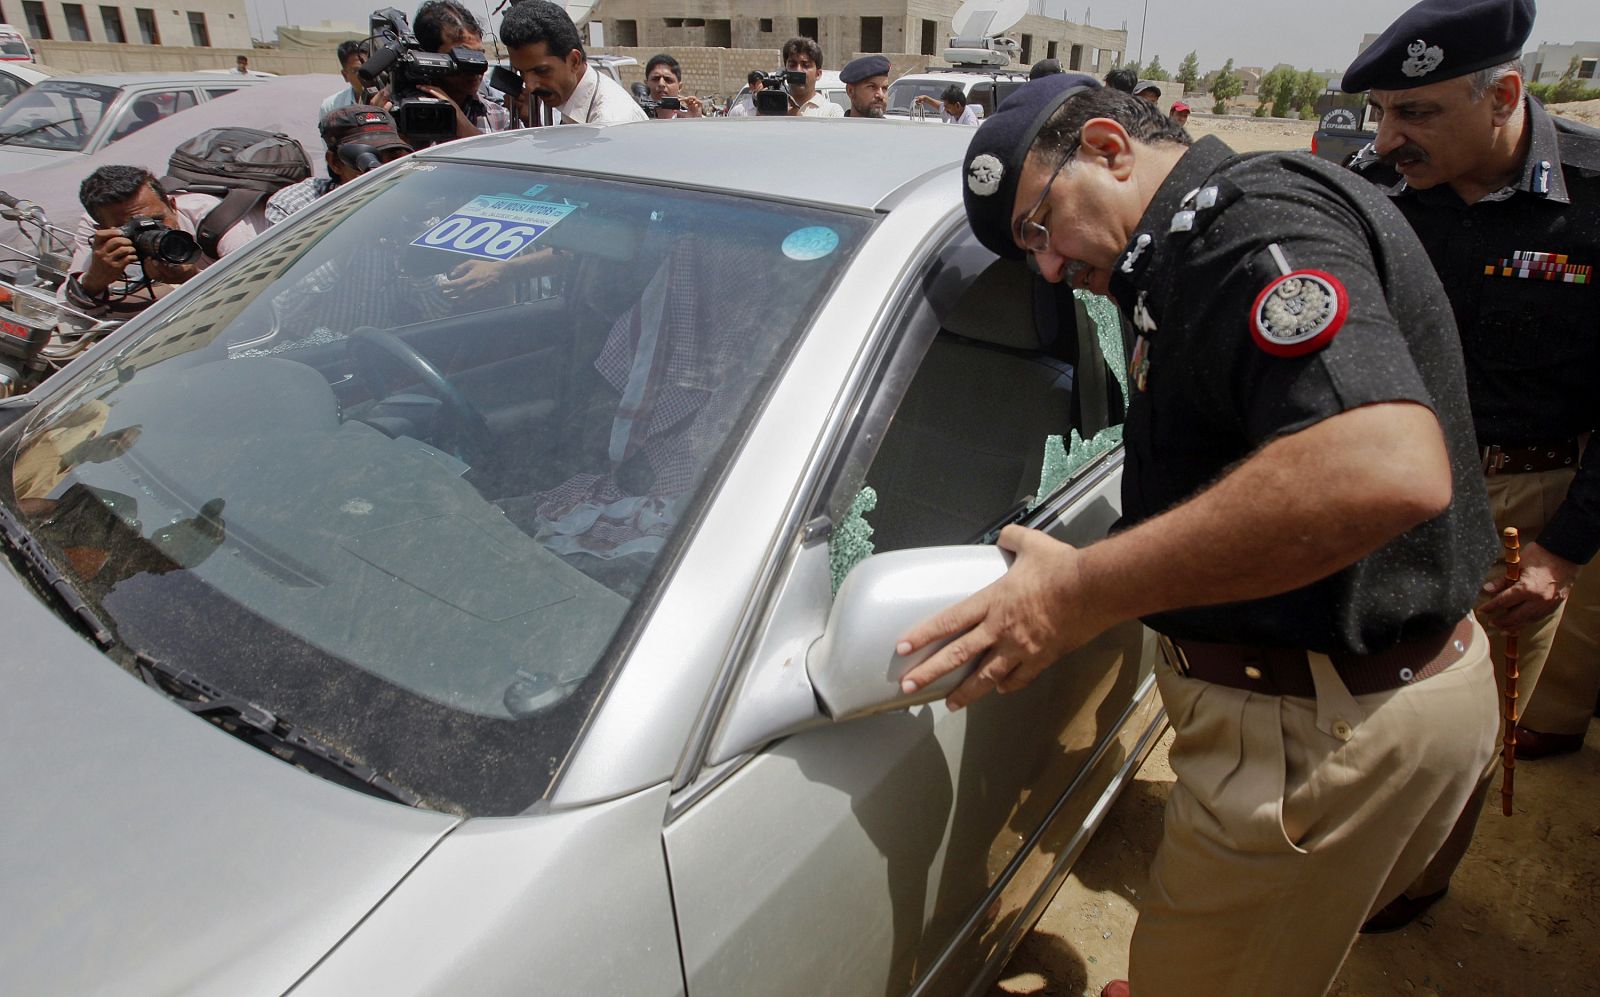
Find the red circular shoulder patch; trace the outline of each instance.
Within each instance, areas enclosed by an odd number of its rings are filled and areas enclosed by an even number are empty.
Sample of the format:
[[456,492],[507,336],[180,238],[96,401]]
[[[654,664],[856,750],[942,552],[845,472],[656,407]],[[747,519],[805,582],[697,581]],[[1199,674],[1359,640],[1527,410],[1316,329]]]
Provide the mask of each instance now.
[[1285,357],[1302,356],[1323,348],[1332,340],[1342,326],[1349,309],[1348,293],[1342,283],[1331,274],[1313,270],[1297,270],[1275,280],[1260,292],[1252,307],[1250,323],[1252,336],[1258,346],[1270,354]]

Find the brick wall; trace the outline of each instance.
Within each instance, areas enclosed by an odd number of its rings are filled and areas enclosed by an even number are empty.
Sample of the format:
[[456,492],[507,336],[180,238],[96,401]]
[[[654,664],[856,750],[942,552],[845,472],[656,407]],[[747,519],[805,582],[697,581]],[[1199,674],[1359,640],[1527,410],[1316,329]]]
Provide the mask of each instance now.
[[48,40],[34,42],[40,63],[71,73],[110,72],[184,72],[208,69],[233,69],[237,55],[249,57],[251,69],[283,75],[336,72],[337,61],[333,47],[326,52],[281,52],[274,49],[161,46]]

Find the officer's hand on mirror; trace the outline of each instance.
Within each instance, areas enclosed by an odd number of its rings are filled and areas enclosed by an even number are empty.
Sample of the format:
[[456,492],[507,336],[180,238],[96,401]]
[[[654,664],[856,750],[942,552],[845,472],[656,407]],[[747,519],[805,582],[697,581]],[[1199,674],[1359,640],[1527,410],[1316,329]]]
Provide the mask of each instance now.
[[977,662],[977,667],[945,701],[951,709],[960,709],[996,688],[1003,693],[1022,689],[1059,658],[1106,629],[1114,621],[1098,618],[1081,590],[1080,571],[1082,552],[1041,532],[1012,525],[1003,529],[997,544],[1017,556],[1005,576],[970,597],[918,625],[897,643],[896,653],[904,656],[932,643],[961,634],[903,677],[902,689],[909,694],[954,671]]
[[1484,596],[1493,596],[1477,609],[1480,618],[1502,629],[1508,630],[1542,619],[1556,610],[1569,595],[1580,566],[1548,551],[1537,543],[1531,543],[1521,550],[1521,576],[1515,584],[1503,578],[1492,580],[1483,587]]
[[95,232],[92,244],[93,250],[88,268],[78,282],[86,292],[97,295],[103,293],[111,283],[121,278],[127,268],[138,261],[138,254],[132,242],[122,232],[121,228],[101,228]]

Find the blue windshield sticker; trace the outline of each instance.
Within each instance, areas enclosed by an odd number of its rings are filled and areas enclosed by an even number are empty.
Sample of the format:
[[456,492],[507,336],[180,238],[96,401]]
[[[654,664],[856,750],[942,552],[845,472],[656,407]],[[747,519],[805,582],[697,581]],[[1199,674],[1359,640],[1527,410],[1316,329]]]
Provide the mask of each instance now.
[[798,261],[809,261],[821,259],[833,253],[839,245],[839,235],[834,229],[823,226],[812,226],[793,231],[782,242],[782,251],[788,258]]
[[575,207],[500,195],[481,195],[434,225],[412,242],[413,246],[436,249],[489,260],[508,260],[525,250],[547,231],[576,209]]

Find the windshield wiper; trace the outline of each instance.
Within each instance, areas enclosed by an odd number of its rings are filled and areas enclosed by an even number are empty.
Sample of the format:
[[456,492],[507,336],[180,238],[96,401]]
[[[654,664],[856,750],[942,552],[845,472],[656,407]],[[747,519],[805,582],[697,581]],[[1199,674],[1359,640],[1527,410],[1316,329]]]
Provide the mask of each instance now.
[[18,138],[49,128],[57,127],[71,123],[81,123],[83,119],[77,115],[56,121],[41,123],[21,130],[0,135],[0,145],[5,145]]
[[145,683],[172,698],[186,709],[230,734],[306,771],[349,787],[413,807],[421,805],[422,797],[382,776],[375,769],[354,760],[302,728],[298,727],[260,706],[226,692],[188,670],[172,668],[144,652],[137,652],[133,661],[138,674]]
[[24,564],[31,569],[37,579],[62,602],[75,619],[86,629],[92,640],[103,649],[112,647],[116,641],[114,634],[98,616],[64,573],[46,556],[40,544],[8,508],[0,503],[0,531],[8,545],[20,555]]

